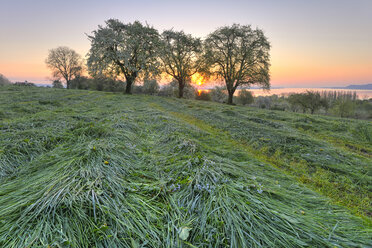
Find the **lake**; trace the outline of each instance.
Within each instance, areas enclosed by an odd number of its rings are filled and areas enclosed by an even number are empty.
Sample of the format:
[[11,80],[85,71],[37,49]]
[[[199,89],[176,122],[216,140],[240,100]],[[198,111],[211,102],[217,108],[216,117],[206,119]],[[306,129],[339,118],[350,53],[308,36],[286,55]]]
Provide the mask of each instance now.
[[[372,90],[362,90],[342,89],[320,88],[276,88],[269,90],[269,91],[261,89],[249,89],[256,97],[259,96],[267,96],[271,95],[288,96],[289,94],[298,93],[303,93],[307,91],[307,90],[314,91],[328,91],[349,92],[356,92],[358,98],[364,100],[362,99],[367,99],[372,98]],[[199,94],[203,91],[210,91],[207,89],[199,89]],[[235,93],[235,95],[237,95],[239,91],[238,89]]]
[[316,91],[320,91],[320,92],[325,91],[329,91],[350,92],[356,92],[358,98],[361,99],[367,99],[372,98],[372,90],[361,90],[341,89],[321,88],[279,88],[277,89],[271,89],[270,91],[259,89],[250,89],[250,90],[254,95],[255,96],[264,96],[273,95],[275,94],[281,96],[288,96],[289,94],[296,93],[303,93],[307,91],[307,90]]

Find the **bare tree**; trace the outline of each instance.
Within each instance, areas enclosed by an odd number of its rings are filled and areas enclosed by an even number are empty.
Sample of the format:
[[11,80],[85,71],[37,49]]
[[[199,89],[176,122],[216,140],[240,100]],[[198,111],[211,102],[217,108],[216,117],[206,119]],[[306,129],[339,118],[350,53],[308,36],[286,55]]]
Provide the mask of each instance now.
[[159,44],[159,35],[157,30],[147,25],[143,25],[138,20],[133,23],[124,24],[118,20],[112,19],[106,21],[106,27],[99,26],[98,30],[94,31],[92,36],[87,36],[91,42],[91,48],[88,54],[88,72],[94,76],[99,75],[109,75],[114,76],[123,75],[126,80],[126,93],[130,94],[134,81],[140,76],[149,77],[150,74],[157,74],[159,65],[157,57],[157,48]]
[[160,51],[160,58],[162,62],[163,66],[163,71],[172,77],[177,80],[179,89],[178,94],[179,98],[183,98],[183,91],[185,86],[187,82],[191,80],[191,76],[195,74],[198,70],[200,66],[200,57],[202,50],[202,44],[199,38],[194,38],[190,35],[185,34],[183,31],[178,32],[171,30],[167,30],[162,33],[162,45]]
[[209,34],[204,43],[205,53],[205,65],[206,71],[217,78],[224,79],[228,93],[228,104],[232,104],[235,90],[242,85],[247,85],[258,84],[267,89],[270,89],[269,60],[269,55],[270,45],[262,30],[258,29],[253,30],[250,25],[243,25],[235,24],[231,26],[224,26]]
[[70,81],[74,78],[82,73],[83,67],[83,61],[80,55],[73,50],[67,47],[58,47],[49,51],[49,54],[45,62],[52,71],[54,77],[58,79],[63,78],[65,79],[67,88],[70,88]]

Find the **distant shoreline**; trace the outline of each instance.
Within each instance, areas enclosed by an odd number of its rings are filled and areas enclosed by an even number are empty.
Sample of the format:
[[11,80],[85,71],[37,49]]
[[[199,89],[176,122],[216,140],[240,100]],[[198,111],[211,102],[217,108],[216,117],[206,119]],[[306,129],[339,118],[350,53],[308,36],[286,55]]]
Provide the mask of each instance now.
[[[277,89],[328,89],[332,89],[339,90],[337,89],[348,90],[372,90],[372,84],[361,84],[363,85],[358,85],[338,86],[331,86],[315,87],[297,86],[299,87],[291,86],[274,86],[270,88],[270,90]],[[219,85],[205,85],[205,87],[201,86],[201,87],[196,86],[196,88],[204,90],[212,89]],[[262,88],[255,86],[251,87],[245,87],[239,89],[254,90],[263,90]],[[52,84],[37,83],[33,83],[37,86],[40,87],[52,87]],[[225,84],[221,84],[222,88]]]

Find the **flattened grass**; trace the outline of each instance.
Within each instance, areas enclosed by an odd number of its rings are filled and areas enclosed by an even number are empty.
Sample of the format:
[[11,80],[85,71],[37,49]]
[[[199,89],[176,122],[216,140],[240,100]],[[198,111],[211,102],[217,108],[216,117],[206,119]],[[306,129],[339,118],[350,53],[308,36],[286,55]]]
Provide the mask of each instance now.
[[[0,123],[0,247],[228,247],[350,247],[370,245],[371,230],[369,224],[350,213],[347,209],[332,204],[329,199],[307,188],[271,165],[268,161],[247,151],[247,144],[241,145],[242,136],[236,136],[243,124],[260,129],[237,115],[245,113],[242,108],[233,108],[226,112],[225,106],[216,104],[201,105],[194,101],[182,101],[158,97],[136,96],[96,92],[46,89],[20,89],[16,87],[3,87],[0,92],[0,110],[3,114]],[[314,141],[300,135],[289,144],[294,144],[304,139],[305,145]],[[363,165],[348,169],[344,163],[342,170],[359,173]],[[271,131],[270,135],[280,140],[287,133]],[[254,121],[277,125],[260,116]],[[192,116],[193,120],[189,121],[174,113],[184,113],[183,117]],[[350,163],[361,160],[347,157]],[[323,144],[328,151],[336,148]],[[281,120],[281,125],[290,125],[285,120]],[[221,135],[216,132],[225,128]],[[266,133],[271,129],[263,127]]]
[[[372,133],[372,122],[357,120],[346,120],[337,118],[288,113],[286,112],[261,110],[244,107],[219,106],[212,103],[184,102],[176,99],[159,104],[166,111],[181,113],[183,121],[190,119],[202,128],[208,129],[216,135],[222,134],[229,140],[234,140],[249,150],[256,157],[266,161],[292,175],[296,176],[299,181],[308,185],[314,189],[331,198],[334,202],[348,207],[358,214],[370,218],[372,212],[371,195],[372,168],[371,170],[372,159],[368,152],[372,146],[368,134],[370,129]],[[298,123],[303,123],[312,127],[313,131],[306,131],[296,127]],[[194,104],[194,108],[187,108],[190,104]],[[342,125],[342,130],[335,128]],[[351,143],[353,148],[349,149]]]

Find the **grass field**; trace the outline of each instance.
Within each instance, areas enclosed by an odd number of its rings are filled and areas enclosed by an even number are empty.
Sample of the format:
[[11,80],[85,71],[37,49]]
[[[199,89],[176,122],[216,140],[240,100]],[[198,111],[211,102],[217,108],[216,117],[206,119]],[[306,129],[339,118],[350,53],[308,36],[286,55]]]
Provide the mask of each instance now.
[[89,91],[3,86],[0,90],[0,247],[367,247],[372,246],[371,204],[372,180],[372,122],[256,109],[201,101],[138,95],[128,95]]

